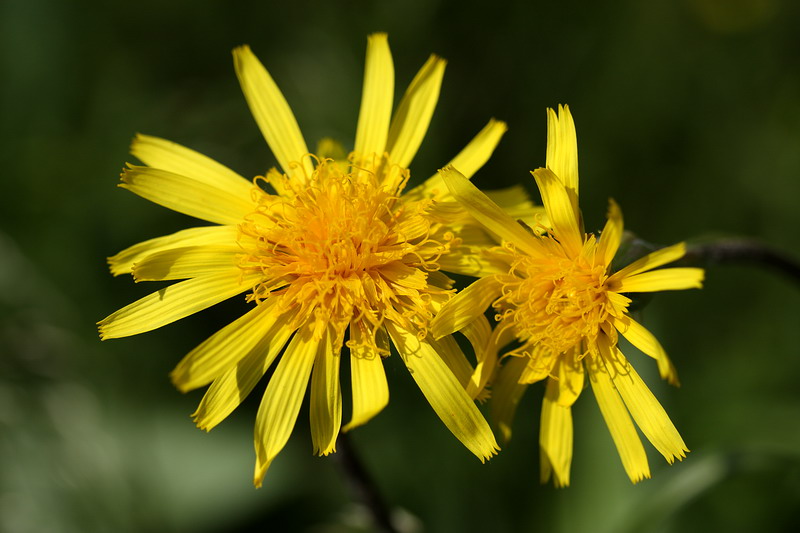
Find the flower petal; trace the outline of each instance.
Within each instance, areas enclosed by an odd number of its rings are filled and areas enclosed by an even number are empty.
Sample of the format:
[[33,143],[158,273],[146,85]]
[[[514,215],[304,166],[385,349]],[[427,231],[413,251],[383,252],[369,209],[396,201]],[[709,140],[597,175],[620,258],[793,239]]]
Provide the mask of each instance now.
[[666,379],[671,385],[679,385],[676,369],[670,360],[665,351],[654,335],[640,324],[627,315],[621,319],[613,318],[612,322],[617,330],[632,344],[644,353],[653,358],[657,361],[660,375],[662,379]]
[[334,351],[332,340],[333,333],[327,327],[318,348],[311,379],[310,419],[312,440],[314,452],[319,455],[327,455],[335,451],[336,441],[341,426],[342,414],[342,401],[340,385],[339,368],[342,355],[339,350]]
[[633,483],[637,482],[650,477],[650,471],[646,454],[644,448],[628,411],[606,370],[601,363],[589,365],[589,376],[591,385],[599,407],[613,439],[626,472]]
[[535,178],[556,237],[561,243],[571,258],[577,257],[581,250],[584,236],[581,229],[580,214],[572,204],[567,190],[564,185],[554,173],[548,169],[540,168],[532,173]]
[[582,361],[578,359],[575,352],[568,354],[564,354],[560,357],[556,367],[558,378],[558,396],[556,401],[560,406],[567,407],[572,406],[579,396],[582,391],[584,383],[584,366]]
[[390,155],[390,162],[406,169],[414,157],[427,131],[438,99],[446,62],[433,54],[422,67],[409,86],[396,111],[391,123],[387,141],[387,150]]
[[460,330],[469,341],[475,354],[477,363],[468,382],[467,392],[470,397],[475,398],[483,391],[497,366],[497,349],[491,349],[488,343],[493,342],[492,336],[493,332],[491,326],[485,316],[481,314]]
[[568,106],[558,105],[558,116],[553,109],[548,109],[548,130],[546,160],[546,167],[554,172],[566,189],[574,210],[577,214],[578,204],[578,160],[576,130],[573,119]]
[[610,199],[606,225],[603,229],[596,250],[596,257],[598,257],[601,264],[610,265],[621,243],[623,232],[623,219],[621,211],[617,203],[612,199]]
[[549,378],[542,406],[540,425],[540,456],[541,482],[546,482],[552,473],[555,487],[565,487],[569,485],[573,443],[573,429],[571,407],[565,407],[558,404],[559,387],[557,381]]
[[682,258],[685,254],[685,243],[678,243],[678,244],[655,251],[637,260],[616,272],[609,278],[609,282],[631,276],[646,271],[654,269]]
[[426,340],[447,366],[463,388],[467,389],[473,372],[473,368],[453,336],[448,335],[435,340],[428,337]]
[[704,270],[700,268],[667,268],[643,273],[632,276],[621,278],[615,288],[619,292],[652,292],[670,290],[680,290],[696,288],[701,288],[704,277]]
[[391,115],[394,92],[394,69],[386,33],[376,33],[368,36],[368,43],[362,96],[354,149],[358,156],[366,158],[383,155],[386,145]]
[[415,334],[400,328],[391,323],[386,324],[391,338],[416,383],[436,413],[455,436],[474,454],[483,461],[494,455],[499,449],[489,426],[471,398],[467,394],[450,369],[443,361],[431,345],[423,340],[419,340]]
[[257,458],[254,474],[254,486],[260,487],[269,465],[286,444],[295,424],[308,383],[320,342],[313,338],[313,322],[296,333],[279,362],[263,396],[256,418],[254,440]]
[[519,250],[523,251],[529,255],[536,256],[541,254],[541,246],[535,237],[529,233],[517,222],[509,216],[468,180],[457,170],[452,167],[447,167],[439,171],[441,176],[451,193],[470,213],[476,220],[488,230],[503,239],[515,245]]
[[[502,137],[507,130],[506,122],[491,119],[488,124],[445,166],[452,166],[469,179],[487,162]],[[416,188],[409,192],[409,194],[430,197],[438,201],[447,199],[450,195],[447,187],[437,172]]]
[[252,52],[249,46],[244,45],[233,50],[235,70],[245,97],[252,113],[267,143],[286,174],[295,179],[302,179],[311,175],[312,165],[307,155],[309,151],[296,120],[286,100],[268,72]]
[[382,358],[378,352],[363,348],[364,344],[359,334],[360,329],[351,325],[350,332],[354,346],[350,348],[351,380],[353,411],[351,420],[342,430],[347,431],[364,424],[381,411],[389,402],[389,390],[383,365]]
[[184,214],[219,224],[240,224],[244,217],[256,209],[249,196],[239,196],[227,190],[223,190],[194,179],[162,170],[139,166],[130,166],[121,173],[122,182],[119,186],[155,203]]
[[647,438],[666,459],[671,464],[675,459],[682,460],[688,450],[683,440],[661,405],[624,356],[615,346],[611,346],[605,336],[599,336],[598,342],[606,369],[624,402],[639,427]]
[[493,256],[488,256],[482,252],[480,248],[474,249],[468,246],[463,246],[457,248],[451,249],[450,253],[445,254],[441,256],[438,262],[442,271],[474,277],[482,278],[495,274],[504,274],[508,272],[509,268],[509,264]]
[[507,444],[512,435],[512,424],[518,404],[527,388],[528,384],[519,383],[519,378],[528,363],[527,357],[508,357],[498,371],[492,386],[492,396],[490,404],[492,419],[499,430],[502,441]]
[[274,334],[276,322],[279,318],[283,319],[281,306],[276,306],[277,298],[270,298],[215,333],[187,354],[170,374],[173,384],[183,393],[210,383],[225,371],[234,366],[256,346],[262,344],[265,336]]
[[236,226],[214,226],[190,228],[168,235],[147,240],[125,249],[113,256],[108,258],[111,273],[115,276],[132,273],[132,268],[134,264],[142,260],[151,254],[167,250],[191,246],[210,245],[223,245],[235,243],[238,230]]
[[149,255],[141,261],[135,264],[132,270],[133,277],[137,282],[144,281],[155,281],[185,279],[210,275],[223,271],[228,271],[237,264],[237,258],[242,252],[240,247],[231,244],[224,246],[195,246],[166,250]]
[[491,304],[500,294],[500,285],[493,276],[478,279],[447,302],[437,314],[430,324],[430,331],[436,339],[460,330],[484,313]]
[[137,134],[131,145],[131,153],[140,160],[150,167],[189,177],[230,193],[245,198],[249,197],[253,184],[248,180],[227,167],[200,153],[165,139],[147,135]]
[[225,272],[180,282],[161,289],[115,312],[98,323],[101,339],[125,337],[153,330],[200,311],[250,289],[258,280],[259,274],[243,275],[239,267]]
[[291,309],[278,320],[274,322],[269,330],[247,354],[213,381],[192,417],[198,428],[208,431],[225,419],[249,394],[271,365],[295,330],[287,326],[295,316]]

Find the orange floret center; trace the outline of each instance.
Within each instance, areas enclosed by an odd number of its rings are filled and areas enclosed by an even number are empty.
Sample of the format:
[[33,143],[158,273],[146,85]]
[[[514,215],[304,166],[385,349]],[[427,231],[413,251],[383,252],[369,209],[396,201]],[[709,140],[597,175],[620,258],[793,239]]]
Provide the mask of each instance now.
[[582,254],[575,258],[569,258],[557,242],[551,237],[542,237],[549,240],[554,253],[538,257],[520,255],[514,261],[508,274],[500,276],[502,295],[494,304],[499,311],[498,319],[513,323],[517,336],[526,346],[537,345],[545,347],[555,354],[565,353],[577,347],[579,356],[596,351],[596,340],[604,323],[608,320],[611,307],[608,299],[607,268]]
[[425,328],[430,317],[430,294],[440,290],[428,284],[428,272],[438,269],[437,259],[450,247],[449,242],[435,240],[432,234],[437,229],[425,214],[426,202],[404,202],[400,197],[409,173],[393,184],[382,183],[381,174],[361,168],[354,171],[347,163],[322,160],[306,180],[291,180],[274,172],[268,176],[267,181],[281,180],[278,189],[286,192],[280,196],[268,194],[259,188],[253,192],[259,207],[240,226],[239,243],[244,250],[239,265],[245,271],[259,270],[263,279],[247,298],[257,303],[280,295],[285,306],[299,306],[298,320],[314,319],[320,331],[329,324],[334,327],[340,344],[348,324],[358,322],[372,348],[376,348],[371,340],[383,321],[389,319],[408,327]]

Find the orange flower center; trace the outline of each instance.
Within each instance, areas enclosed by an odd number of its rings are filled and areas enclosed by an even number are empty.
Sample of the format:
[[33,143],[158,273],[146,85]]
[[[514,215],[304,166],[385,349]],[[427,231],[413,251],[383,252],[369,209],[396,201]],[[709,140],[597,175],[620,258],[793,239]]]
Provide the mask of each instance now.
[[269,175],[268,181],[281,180],[278,189],[287,192],[281,196],[270,195],[257,188],[254,194],[259,206],[240,226],[239,242],[244,250],[239,265],[244,270],[260,270],[263,279],[248,298],[256,302],[281,295],[284,306],[300,306],[299,321],[314,318],[320,331],[329,324],[334,327],[340,340],[344,337],[346,327],[355,320],[365,332],[367,338],[372,339],[377,328],[387,319],[402,323],[404,327],[416,326],[423,329],[430,318],[429,302],[433,287],[428,285],[428,272],[438,268],[437,258],[449,248],[449,243],[436,241],[431,234],[437,229],[425,215],[425,202],[405,202],[399,197],[408,175],[393,186],[381,182],[375,173],[361,169],[346,173],[347,164],[323,159],[306,181],[290,180],[276,173]]
[[512,319],[518,337],[527,345],[534,343],[545,346],[557,354],[564,353],[576,347],[581,348],[579,355],[595,350],[597,337],[601,327],[608,318],[610,306],[607,299],[606,274],[606,265],[594,265],[581,254],[576,260],[561,254],[554,254],[546,257],[521,256],[514,262],[508,275],[500,276],[503,287],[503,294],[494,304],[500,311],[499,319]]

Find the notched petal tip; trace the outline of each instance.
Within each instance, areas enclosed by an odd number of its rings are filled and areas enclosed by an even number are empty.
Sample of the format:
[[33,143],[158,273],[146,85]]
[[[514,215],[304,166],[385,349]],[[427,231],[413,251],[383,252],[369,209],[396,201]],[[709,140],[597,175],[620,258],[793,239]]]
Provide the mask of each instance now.
[[486,451],[480,459],[482,464],[484,464],[495,456],[498,455],[501,450],[501,448],[496,442],[492,449]]
[[[198,387],[192,387],[187,385],[186,380],[186,372],[178,370],[178,366],[169,373],[169,378],[174,387],[180,392],[184,394]],[[199,413],[197,412],[191,416],[195,417]]]
[[508,130],[508,124],[503,120],[498,119],[494,117],[492,117],[487,125],[494,128],[498,128],[499,132],[505,134]]
[[208,433],[213,429],[214,425],[206,423],[205,419],[200,415],[200,411],[198,408],[195,412],[190,415],[191,419],[198,429],[202,430]]
[[232,53],[235,58],[240,56],[244,54],[252,54],[252,52],[249,44],[243,44],[236,47],[232,50]]

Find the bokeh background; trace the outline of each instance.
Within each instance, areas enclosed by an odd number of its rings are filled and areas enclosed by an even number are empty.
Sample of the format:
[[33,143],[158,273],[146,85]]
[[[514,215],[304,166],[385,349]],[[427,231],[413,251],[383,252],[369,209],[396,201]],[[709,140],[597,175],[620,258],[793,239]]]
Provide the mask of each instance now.
[[[261,490],[252,489],[252,426],[261,388],[225,422],[208,434],[195,429],[189,417],[203,393],[179,394],[166,375],[185,353],[240,311],[241,302],[231,302],[146,335],[100,343],[94,322],[153,289],[108,274],[104,258],[136,242],[187,227],[192,221],[115,187],[134,132],[162,136],[202,151],[250,177],[275,164],[239,91],[229,51],[248,42],[270,70],[291,104],[310,147],[326,135],[352,146],[360,96],[366,35],[377,30],[390,32],[399,95],[431,51],[449,59],[438,110],[411,173],[416,184],[446,162],[494,115],[511,126],[493,159],[474,179],[484,189],[521,181],[535,191],[528,171],[545,163],[545,107],[569,103],[578,125],[582,204],[588,228],[601,228],[609,196],[621,203],[628,227],[650,242],[662,244],[727,236],[753,237],[797,256],[800,209],[800,3],[784,0],[670,0],[606,2],[455,2],[440,0],[312,2],[200,1],[1,0],[0,19],[0,527],[3,532],[135,532],[364,531],[365,514],[352,500],[335,458],[312,457],[306,408],[285,451],[276,459]],[[667,409],[693,453],[671,468],[649,447],[653,479],[631,486],[589,390],[575,408],[575,453],[571,488],[559,490],[538,483],[538,420],[542,387],[531,387],[520,408],[512,441],[486,466],[475,460],[439,422],[396,357],[386,361],[393,401],[381,415],[352,434],[353,442],[407,531],[589,531],[594,532],[797,531],[800,526],[800,356],[797,339],[800,299],[797,282],[754,265],[710,266],[705,290],[657,295],[641,316],[670,352],[682,378],[680,390],[659,382],[653,362],[628,347],[631,358]]]

